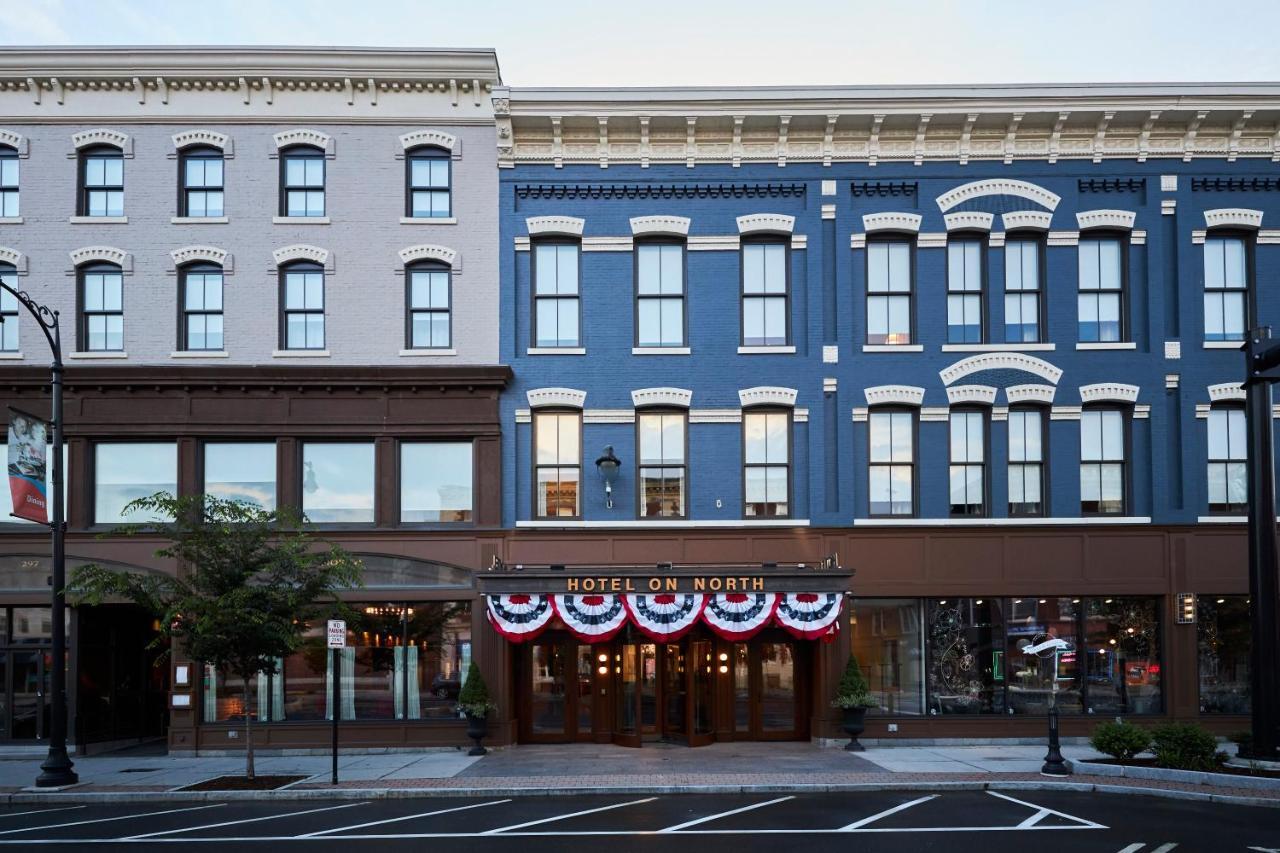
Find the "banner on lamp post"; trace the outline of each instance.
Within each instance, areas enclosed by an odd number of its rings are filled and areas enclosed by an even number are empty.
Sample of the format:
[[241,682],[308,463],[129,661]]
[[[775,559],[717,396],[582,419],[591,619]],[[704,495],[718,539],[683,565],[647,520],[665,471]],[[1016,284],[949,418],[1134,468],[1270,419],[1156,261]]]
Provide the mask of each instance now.
[[47,466],[48,426],[43,420],[11,408],[8,429],[8,467],[13,516],[43,524],[48,524]]

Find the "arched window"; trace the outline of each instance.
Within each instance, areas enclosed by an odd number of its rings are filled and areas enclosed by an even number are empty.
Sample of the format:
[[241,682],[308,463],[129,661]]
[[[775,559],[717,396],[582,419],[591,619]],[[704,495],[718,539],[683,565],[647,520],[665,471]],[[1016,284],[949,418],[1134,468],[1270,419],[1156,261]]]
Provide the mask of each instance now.
[[118,352],[124,350],[123,333],[123,275],[121,267],[114,264],[96,262],[83,265],[77,269],[78,287],[77,350],[83,352]]
[[15,218],[20,215],[19,196],[19,162],[17,150],[11,147],[0,145],[0,218]]
[[451,272],[448,266],[440,262],[424,261],[409,265],[406,269],[406,349],[447,349],[452,346],[451,327]]
[[179,202],[179,216],[198,218],[205,217],[219,217],[224,215],[224,156],[222,150],[209,146],[190,146],[181,150],[179,157],[181,196]]
[[409,151],[406,156],[406,216],[415,219],[447,218],[453,216],[451,200],[451,157],[449,151],[432,146],[420,146]]
[[300,145],[284,149],[280,155],[281,172],[280,215],[290,217],[324,217],[326,213],[325,188],[326,184],[326,166],[324,150],[312,146]]
[[179,297],[180,317],[178,349],[184,351],[220,351],[224,349],[223,305],[223,269],[215,264],[197,263],[182,267],[179,272],[181,292]]
[[323,350],[325,346],[325,312],[324,269],[318,264],[307,262],[295,262],[281,267],[279,271],[281,316],[280,321],[280,347],[285,350]]
[[[7,352],[17,352],[20,348],[19,325],[19,306],[16,299],[9,291],[0,289],[0,347],[0,351]],[[16,289],[17,284],[16,268],[10,264],[0,263],[0,282]]]
[[118,147],[107,145],[97,145],[80,149],[78,154],[79,164],[79,187],[78,214],[82,216],[99,217],[118,217],[124,215],[124,200],[123,151]]

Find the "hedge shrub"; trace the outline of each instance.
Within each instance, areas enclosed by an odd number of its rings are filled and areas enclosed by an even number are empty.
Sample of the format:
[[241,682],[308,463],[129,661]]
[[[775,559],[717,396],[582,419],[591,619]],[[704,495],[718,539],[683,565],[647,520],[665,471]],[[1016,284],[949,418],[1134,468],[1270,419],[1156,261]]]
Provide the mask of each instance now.
[[1152,731],[1152,751],[1155,755],[1157,766],[1166,768],[1199,771],[1214,771],[1226,755],[1218,752],[1215,736],[1200,726],[1192,723],[1172,723],[1155,727]]
[[1090,743],[1094,749],[1122,762],[1130,761],[1138,754],[1145,751],[1150,747],[1152,738],[1148,731],[1135,725],[1123,722],[1107,722],[1096,727],[1090,738]]

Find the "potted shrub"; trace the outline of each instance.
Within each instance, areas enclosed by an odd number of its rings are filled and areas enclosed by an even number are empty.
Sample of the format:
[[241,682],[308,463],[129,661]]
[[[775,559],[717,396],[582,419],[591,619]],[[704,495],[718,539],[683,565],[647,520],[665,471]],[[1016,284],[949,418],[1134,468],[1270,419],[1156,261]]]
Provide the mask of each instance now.
[[844,746],[846,751],[864,751],[865,747],[858,742],[857,738],[865,729],[865,715],[867,707],[873,707],[876,703],[869,693],[868,684],[860,669],[856,656],[851,655],[837,689],[835,697],[831,703],[833,707],[842,709],[844,713],[842,727],[844,732],[850,736],[850,742]]
[[488,690],[476,662],[472,660],[469,667],[465,683],[459,694],[457,709],[465,715],[468,723],[466,735],[475,742],[475,746],[467,754],[475,757],[485,755],[488,750],[481,745],[481,740],[487,733],[487,717],[490,712],[496,710],[496,706],[491,702]]

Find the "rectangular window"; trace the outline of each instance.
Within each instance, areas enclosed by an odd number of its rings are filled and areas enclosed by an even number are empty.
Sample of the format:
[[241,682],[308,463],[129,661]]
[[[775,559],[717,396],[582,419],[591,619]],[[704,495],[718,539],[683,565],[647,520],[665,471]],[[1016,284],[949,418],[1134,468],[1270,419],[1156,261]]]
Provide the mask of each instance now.
[[869,414],[870,454],[869,486],[870,502],[869,511],[872,516],[910,516],[914,514],[914,439],[915,413],[903,411],[874,411]]
[[684,517],[686,513],[686,475],[685,452],[686,414],[682,412],[642,412],[637,415],[638,437],[638,465],[640,496],[639,517]]
[[927,677],[930,713],[944,715],[1005,714],[1005,684],[1009,664],[1016,663],[1020,670],[1024,661],[1006,662],[1005,639],[1004,599],[996,598],[926,599]]
[[446,348],[451,347],[451,314],[450,269],[441,265],[423,265],[408,268],[407,272],[409,287],[409,338],[408,347],[413,349]]
[[182,168],[183,204],[181,215],[188,217],[220,217],[224,215],[224,162],[222,152],[211,148],[198,148],[182,154]]
[[449,153],[443,150],[425,149],[410,153],[407,158],[408,178],[408,216],[414,218],[446,218],[451,216],[451,163]]
[[16,150],[0,147],[0,218],[17,218],[20,214],[19,200],[19,160]]
[[283,183],[280,215],[292,217],[324,217],[326,212],[325,197],[325,176],[326,166],[324,153],[316,149],[293,149],[282,154]]
[[324,442],[305,442],[302,448],[303,474],[302,481],[303,511],[313,523],[372,523],[375,519],[375,449],[373,442],[328,443]]
[[877,240],[867,242],[867,274],[868,278],[867,297],[867,343],[871,345],[899,345],[912,343],[913,303],[912,244],[904,240]]
[[1118,237],[1080,238],[1078,250],[1079,266],[1078,323],[1078,338],[1080,342],[1118,342],[1125,339],[1124,322],[1124,295],[1126,278],[1123,266],[1123,246]]
[[112,266],[93,266],[80,269],[80,315],[79,342],[81,351],[123,351],[123,277],[119,268]]
[[1045,462],[1044,441],[1044,413],[1038,409],[1013,409],[1008,412],[1009,465],[1008,472],[1009,516],[1040,516],[1045,514],[1044,466]]
[[744,516],[749,517],[787,517],[790,513],[789,489],[790,479],[790,411],[747,411],[743,416],[744,452]]
[[184,267],[181,273],[183,285],[182,318],[180,349],[188,351],[220,351],[224,349],[223,328],[223,272],[221,268],[210,266]]
[[[19,305],[14,295],[6,290],[0,289],[0,351],[7,352],[17,352],[20,348],[19,325]],[[16,290],[18,286],[16,270],[13,266],[0,264],[0,281]]]
[[579,246],[572,243],[541,243],[536,245],[534,255],[534,338],[536,347],[580,347],[580,330]]
[[751,242],[742,244],[742,346],[782,346],[789,344],[789,277],[787,269],[787,246],[780,242]]
[[1081,472],[1080,477],[1081,511],[1086,514],[1124,514],[1126,489],[1126,457],[1125,416],[1123,412],[1113,409],[1085,409],[1081,416]]
[[1155,598],[1117,596],[1110,598],[1090,598],[1085,600],[1084,651],[1088,712],[1100,718],[1118,714],[1158,714],[1163,710],[1162,691],[1160,600]]
[[636,246],[637,305],[636,347],[681,347],[685,345],[685,325],[684,318],[685,290],[684,245],[672,243],[641,243]]
[[984,330],[983,291],[984,265],[982,255],[983,243],[976,239],[953,239],[948,242],[948,294],[947,301],[948,323],[948,344],[982,343]]
[[1240,236],[1209,236],[1204,241],[1204,285],[1205,341],[1244,341],[1248,314],[1249,268],[1246,241]]
[[919,599],[873,599],[859,598],[851,601],[849,622],[851,650],[861,664],[874,705],[867,710],[870,715],[901,716],[921,716],[924,712],[924,681],[920,603]]
[[105,217],[124,216],[123,201],[123,154],[117,149],[94,149],[81,155],[81,175],[82,193],[80,214],[84,216]]
[[[1008,669],[1003,684],[1006,693],[1004,704],[1008,714],[1045,715],[1054,703],[1062,714],[1083,714],[1083,689],[1078,634],[1082,605],[1081,599],[1065,596],[1031,597],[1004,599],[1006,634],[1004,654]],[[1069,642],[1069,648],[1028,656],[1023,649],[1038,639],[1056,638]]]
[[1005,249],[1005,342],[1010,343],[1035,343],[1042,341],[1041,320],[1041,245],[1039,240],[1025,238],[1006,240]]
[[949,487],[950,515],[955,516],[981,516],[986,514],[985,493],[985,415],[978,411],[953,411],[950,415],[950,454]]
[[535,513],[539,518],[579,516],[579,489],[581,466],[581,412],[535,412],[534,417],[535,471]]
[[275,442],[206,442],[203,446],[203,494],[225,500],[233,500],[251,504],[267,511],[275,511],[277,498],[277,452]]
[[403,442],[400,446],[400,522],[405,523],[470,523],[473,519],[473,448],[471,442]]
[[1247,482],[1247,451],[1245,413],[1243,408],[1216,406],[1210,409],[1208,419],[1207,470],[1209,511],[1214,513],[1243,514],[1248,511]]
[[1250,661],[1252,642],[1250,603],[1246,595],[1198,595],[1196,622],[1198,645],[1199,694],[1200,714],[1232,714],[1247,715],[1251,713],[1251,690]]
[[177,496],[177,444],[172,442],[133,443],[99,443],[94,446],[94,510],[93,519],[95,524],[136,523],[155,519],[153,514],[137,511],[126,511],[126,506],[135,500],[163,492],[173,496]]
[[283,349],[314,349],[321,350],[325,348],[325,317],[324,272],[320,267],[309,265],[296,265],[282,269],[283,311]]

